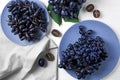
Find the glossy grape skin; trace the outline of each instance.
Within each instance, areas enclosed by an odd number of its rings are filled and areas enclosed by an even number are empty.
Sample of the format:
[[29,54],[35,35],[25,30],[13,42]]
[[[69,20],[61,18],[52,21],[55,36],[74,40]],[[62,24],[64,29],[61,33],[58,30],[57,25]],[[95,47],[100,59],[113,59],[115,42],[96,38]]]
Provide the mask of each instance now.
[[39,66],[43,67],[45,65],[45,61],[46,62],[44,58],[40,58],[38,62]]
[[106,60],[107,56],[108,57],[104,46],[105,44],[105,43],[101,37],[99,36],[94,36],[94,33],[96,33],[92,30],[87,30],[87,32],[85,26],[80,25],[79,27],[79,31],[81,36],[77,41],[72,44],[70,43],[65,50],[61,52],[62,57],[62,61],[59,62],[61,63],[57,66],[60,68],[67,69],[65,70],[70,70],[76,73],[76,77],[79,79],[83,79],[87,77],[87,76],[92,74],[97,70],[99,70],[99,68],[102,62]]
[[[38,6],[38,4],[33,1],[25,0],[24,1],[20,0],[15,0],[17,1],[12,1],[7,5],[8,11],[11,13],[8,16],[8,26],[10,26],[12,28],[11,31],[14,35],[17,35],[19,36],[20,40],[34,41],[35,40],[39,39],[40,35],[39,36],[40,31],[44,33],[45,32],[47,31],[47,22],[45,12],[42,8]],[[17,27],[20,29],[16,30],[16,28]],[[19,35],[20,34],[22,33],[25,35]],[[36,28],[37,25],[40,28]]]
[[82,4],[86,2],[86,0],[49,0],[48,3],[53,6],[53,11],[57,14],[64,18],[78,18],[78,14],[82,6]]

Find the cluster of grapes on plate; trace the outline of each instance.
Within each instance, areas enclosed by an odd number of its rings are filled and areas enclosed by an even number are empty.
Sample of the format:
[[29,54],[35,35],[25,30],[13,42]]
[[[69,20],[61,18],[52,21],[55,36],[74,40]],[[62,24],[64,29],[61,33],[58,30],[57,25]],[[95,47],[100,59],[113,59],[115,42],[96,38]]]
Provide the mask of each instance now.
[[21,1],[23,0],[15,0],[17,1],[12,1],[7,5],[8,11],[10,14],[8,16],[8,25],[12,28],[11,32],[15,34],[13,35],[18,35],[21,41],[24,40],[30,41],[34,41],[40,39],[41,36],[40,31],[43,33],[45,33],[47,30],[47,21],[44,9],[42,8],[36,3],[32,1],[31,2],[27,0]]
[[64,18],[78,18],[78,15],[83,3],[87,1],[85,0],[49,0],[49,5],[50,3],[53,7],[53,11],[59,15]]
[[93,36],[94,32],[93,30],[88,30],[86,31],[84,26],[80,25],[79,28],[79,32],[81,35],[81,37],[76,42],[72,44],[70,43],[67,47],[67,49],[61,52],[62,58],[59,65],[57,65],[61,68],[63,68],[67,70],[71,70],[71,71],[75,72],[78,79],[85,78],[86,78],[87,75],[91,75],[93,73],[97,70],[98,70],[101,64],[102,61],[103,63],[104,59],[105,61],[107,57],[107,53],[105,49],[105,43],[101,37],[99,36]]

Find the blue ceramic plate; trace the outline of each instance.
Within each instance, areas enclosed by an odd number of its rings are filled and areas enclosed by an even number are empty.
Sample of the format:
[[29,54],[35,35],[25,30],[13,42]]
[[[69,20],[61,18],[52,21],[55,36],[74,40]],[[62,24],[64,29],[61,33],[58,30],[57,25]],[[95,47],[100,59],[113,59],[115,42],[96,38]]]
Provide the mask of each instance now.
[[[117,37],[110,27],[103,23],[98,21],[88,20],[89,21],[84,21],[76,24],[71,27],[64,35],[61,41],[59,49],[59,55],[61,60],[62,60],[61,51],[63,51],[68,47],[66,46],[70,43],[73,43],[78,40],[79,36],[80,38],[79,29],[79,25],[81,25],[85,26],[87,30],[90,29],[94,30],[95,32],[95,36],[97,36],[97,35],[102,37],[102,38],[105,42],[105,47],[108,54],[108,57],[105,62],[103,62],[100,68],[100,69],[90,76],[86,77],[86,79],[84,80],[99,80],[106,76],[113,70],[117,63],[119,58],[120,52],[120,47],[119,42]],[[76,78],[76,77],[75,73],[71,71],[67,71],[70,75]]]
[[[7,37],[9,39],[13,42],[20,45],[24,46],[33,44],[41,40],[46,34],[47,33],[44,33],[40,32],[40,39],[36,41],[32,42],[26,41],[28,40],[21,41],[18,36],[19,35],[13,35],[15,34],[11,33],[11,29],[9,25],[8,27],[8,21],[7,23],[8,18],[8,14],[10,14],[8,11],[7,5],[10,4],[11,0],[5,7],[2,13],[1,18],[1,22],[2,28],[4,33]],[[47,27],[47,31],[48,33],[50,26],[49,28],[49,23],[50,19],[49,21],[49,15],[46,8],[43,4],[44,3],[42,3],[38,0],[30,0],[28,1],[32,1],[36,3],[42,8],[43,8],[43,9],[45,12],[47,20],[47,25],[48,23]]]

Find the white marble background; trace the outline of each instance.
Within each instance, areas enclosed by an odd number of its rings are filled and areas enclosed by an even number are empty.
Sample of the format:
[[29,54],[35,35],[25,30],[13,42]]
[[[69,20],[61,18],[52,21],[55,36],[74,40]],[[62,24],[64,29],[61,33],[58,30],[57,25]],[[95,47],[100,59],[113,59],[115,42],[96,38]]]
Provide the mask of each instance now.
[[[87,1],[84,5],[84,6],[90,3],[93,3],[95,6],[95,8],[100,10],[101,12],[102,13],[100,18],[96,19],[92,16],[92,13],[86,12],[83,8],[81,11],[79,17],[81,21],[86,20],[90,20],[90,19],[94,20],[98,20],[103,22],[110,26],[116,34],[118,37],[120,41],[120,0],[87,0]],[[119,59],[118,63],[112,72],[107,76],[100,80],[120,80],[120,61]],[[61,31],[63,35],[67,29],[68,31],[68,27],[69,29],[72,24],[73,26],[73,23],[66,23],[62,22],[64,23],[60,26],[58,26],[53,20],[52,23],[52,29],[57,29]],[[60,69],[59,70],[59,79],[57,80],[77,80],[75,79],[65,72],[64,70]],[[8,0],[0,0],[0,15],[4,7],[7,3],[8,2],[10,1]],[[51,38],[55,41],[58,46],[59,46],[62,36],[61,38],[57,38],[53,36],[50,33]],[[43,2],[47,7],[48,3],[48,0],[41,0],[41,2]]]

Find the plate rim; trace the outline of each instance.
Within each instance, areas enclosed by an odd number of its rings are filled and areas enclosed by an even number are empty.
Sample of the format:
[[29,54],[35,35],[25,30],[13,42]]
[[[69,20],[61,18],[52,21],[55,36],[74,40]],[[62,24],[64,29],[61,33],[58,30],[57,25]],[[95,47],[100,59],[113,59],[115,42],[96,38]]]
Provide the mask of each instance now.
[[[102,24],[106,26],[114,33],[117,40],[118,40],[118,44],[120,48],[120,41],[116,33],[110,26],[105,23],[101,21],[95,20],[83,20],[85,21],[78,22],[74,24],[69,28],[68,29],[64,34],[60,42],[59,48],[58,51],[59,60],[61,60],[59,62],[62,60],[60,56],[61,52],[60,54],[60,49],[62,45],[61,44],[66,33],[73,27],[78,24],[91,21],[92,22],[96,22]],[[76,79],[76,77],[72,76],[69,72],[71,71],[68,70],[62,69],[67,72],[67,75],[68,73],[70,77],[71,76]],[[115,65],[111,72],[109,72],[106,76],[108,75],[112,72],[115,67]],[[104,78],[103,76],[102,78]],[[100,77],[99,79],[101,79]],[[119,55],[119,57],[120,57],[120,56]],[[117,62],[118,64],[118,61]],[[117,64],[116,63],[116,65],[117,65]],[[81,79],[80,78],[80,80],[81,80]],[[85,78],[85,80],[86,80],[86,79]]]
[[[30,43],[31,42],[26,41],[28,42],[26,45],[24,41],[24,44],[20,42],[22,42],[23,41],[18,42],[20,41],[15,42],[14,40],[9,38],[9,37],[4,30],[3,26],[4,28],[4,24],[1,22],[4,20],[2,16],[4,15],[5,9],[6,9],[8,4],[10,4],[11,1],[17,1],[15,0],[11,0],[7,2],[2,11],[1,16],[0,18],[2,19],[0,19],[2,31],[7,38],[8,40],[17,45],[24,46],[26,46],[36,44],[42,40],[49,32],[51,27],[50,26],[50,19],[49,12],[48,12],[46,7],[43,2],[42,2],[39,0],[28,0],[31,2],[32,1],[36,3],[40,6],[42,6],[42,8],[45,12],[47,20],[47,32],[43,33],[41,38],[39,38],[41,39],[35,42]],[[9,13],[8,10],[7,12]],[[25,0],[21,0],[23,1]],[[7,27],[9,27],[8,25]],[[15,34],[14,36],[16,36]],[[38,2],[39,2],[39,3],[38,4]],[[8,15],[9,15],[9,14],[8,13]]]

